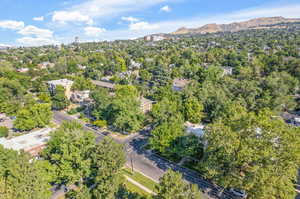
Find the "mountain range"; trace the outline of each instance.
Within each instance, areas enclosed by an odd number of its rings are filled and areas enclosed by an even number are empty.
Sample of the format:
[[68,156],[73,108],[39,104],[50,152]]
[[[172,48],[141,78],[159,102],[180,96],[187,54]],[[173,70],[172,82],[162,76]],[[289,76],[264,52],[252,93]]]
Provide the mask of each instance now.
[[187,28],[183,27],[178,29],[177,31],[171,33],[172,35],[193,34],[204,34],[208,33],[227,32],[234,32],[243,30],[258,29],[280,28],[285,28],[287,23],[291,23],[300,22],[300,18],[295,18],[273,17],[264,17],[262,18],[257,18],[242,22],[236,22],[228,24],[218,24],[214,23],[212,24],[208,24],[198,28]]

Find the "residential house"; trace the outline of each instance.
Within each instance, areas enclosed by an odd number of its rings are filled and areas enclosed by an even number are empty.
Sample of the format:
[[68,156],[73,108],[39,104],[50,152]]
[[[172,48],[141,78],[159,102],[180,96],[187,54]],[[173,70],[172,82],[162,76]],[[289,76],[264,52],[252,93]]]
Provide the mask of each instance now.
[[84,70],[88,67],[87,66],[79,64],[77,65],[80,70]]
[[75,103],[81,103],[79,104],[86,103],[87,103],[91,101],[90,96],[90,90],[87,90],[83,91],[74,91],[71,96],[71,101]]
[[222,67],[223,71],[223,76],[228,75],[232,75],[233,73],[233,67],[225,66]]
[[176,91],[180,91],[182,90],[188,85],[189,81],[190,80],[184,79],[174,79],[173,82],[173,90]]
[[130,60],[130,67],[128,68],[135,69],[140,69],[142,64],[134,61],[135,60]]
[[47,62],[43,62],[39,64],[38,63],[38,67],[41,69],[53,68],[55,65],[54,63]]
[[20,68],[16,70],[18,71],[16,72],[25,73],[29,71],[29,68]]
[[100,79],[101,81],[110,82],[113,77],[114,76],[108,76],[110,75],[106,76],[105,76]]
[[47,82],[49,87],[49,91],[52,93],[55,93],[55,90],[58,85],[62,86],[63,88],[64,86],[65,91],[65,95],[69,100],[71,97],[71,88],[74,82],[70,80],[66,79],[61,79],[59,80],[55,80],[49,81]]
[[202,137],[203,136],[205,132],[204,130],[205,126],[201,124],[195,124],[188,122],[187,121],[184,125],[186,129],[186,132],[190,134],[193,134],[198,137]]

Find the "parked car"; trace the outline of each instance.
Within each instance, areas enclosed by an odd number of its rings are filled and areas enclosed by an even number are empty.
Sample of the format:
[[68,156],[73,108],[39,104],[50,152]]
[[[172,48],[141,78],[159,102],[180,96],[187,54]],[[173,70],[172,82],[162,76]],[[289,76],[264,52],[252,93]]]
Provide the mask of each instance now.
[[245,199],[247,198],[247,194],[246,191],[233,188],[229,188],[231,189],[229,191],[236,196],[240,198]]

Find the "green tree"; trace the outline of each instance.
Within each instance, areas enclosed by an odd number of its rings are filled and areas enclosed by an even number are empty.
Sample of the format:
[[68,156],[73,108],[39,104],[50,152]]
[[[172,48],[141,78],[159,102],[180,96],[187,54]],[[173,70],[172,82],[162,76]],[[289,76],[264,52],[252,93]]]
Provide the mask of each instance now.
[[56,110],[61,110],[66,108],[70,103],[70,102],[65,95],[65,90],[62,86],[58,85],[55,90],[55,92],[53,96],[52,97],[52,108]]
[[20,102],[22,99],[25,93],[25,89],[17,80],[13,80],[5,78],[2,78],[0,74],[0,94],[1,92],[0,99],[0,112],[4,112],[9,114],[13,114],[18,111],[18,109],[20,106]]
[[5,149],[0,145],[0,163],[1,161],[0,170],[0,184],[1,198],[8,199],[20,198],[23,199],[46,199],[51,196],[50,185],[43,173],[40,167],[37,166],[36,161],[28,161],[32,158],[28,154],[22,153],[24,152],[19,153],[15,151]]
[[80,76],[76,78],[73,85],[72,84],[72,89],[75,90],[83,91],[84,90],[92,90],[96,87],[95,86],[91,81],[91,80],[88,79],[81,76]]
[[94,103],[92,107],[92,116],[99,120],[107,120],[109,116],[110,113],[107,111],[108,107],[111,103],[112,99],[112,97],[110,97],[108,92],[106,89],[102,88],[100,88],[91,93],[91,97],[94,101]]
[[52,119],[52,115],[51,106],[50,104],[36,104],[32,106],[30,110],[31,110],[34,121],[35,119],[36,127],[42,128],[49,124],[51,119]]
[[116,96],[119,98],[125,97],[125,98],[129,97],[130,98],[137,98],[139,95],[138,91],[135,86],[131,85],[117,85],[116,88]]
[[197,123],[201,122],[201,121],[204,117],[204,112],[203,114],[204,108],[204,107],[201,102],[200,102],[195,98],[188,98],[184,103],[184,107],[185,119],[193,123]]
[[91,164],[90,156],[94,149],[95,143],[95,139],[94,135],[90,132],[84,131],[81,126],[73,122],[63,124],[60,128],[53,133],[46,149],[43,151],[42,156],[45,160],[49,161],[54,168],[56,178],[54,179],[54,183],[59,184],[63,184],[68,185],[72,184],[76,182],[81,182],[90,175],[90,162]]
[[114,199],[116,194],[119,189],[123,179],[120,175],[120,169],[124,166],[125,162],[125,155],[124,150],[122,145],[118,144],[111,138],[106,137],[97,144],[91,157],[92,161],[91,165],[92,171],[92,177],[94,185],[95,186],[92,191],[93,198],[104,199]]
[[34,129],[36,126],[36,122],[32,116],[33,116],[31,111],[29,110],[31,109],[24,108],[18,111],[16,120],[14,122],[14,126],[15,128],[20,130],[23,131]]
[[122,57],[116,56],[116,58],[115,58],[117,66],[116,67],[116,71],[121,72],[125,72],[127,69],[126,62]]
[[43,102],[44,103],[49,103],[50,105],[51,101],[51,97],[49,93],[47,92],[41,92],[38,96],[39,100]]
[[92,197],[92,196],[88,187],[84,185],[81,186],[75,190],[72,190],[66,193],[65,198],[68,199],[91,199]]
[[28,106],[30,107],[25,107],[18,111],[16,120],[14,122],[14,127],[17,129],[22,130],[20,131],[30,130],[37,127],[42,128],[49,124],[52,117],[51,105],[49,104],[36,104],[32,105]]
[[233,187],[248,191],[248,197],[257,199],[294,198],[295,194],[293,183],[296,178],[300,158],[299,147],[300,138],[299,137],[300,130],[297,128],[289,127],[285,122],[280,119],[273,117],[273,113],[266,111],[262,111],[257,115],[254,113],[247,113],[244,108],[236,107],[231,116],[225,119],[216,121],[214,124],[210,125],[205,135],[205,138],[208,145],[205,151],[205,157],[200,165],[205,176],[212,179],[218,184],[225,187]]
[[107,121],[109,121],[114,127],[116,129],[119,131],[134,132],[140,129],[141,126],[144,118],[140,109],[140,103],[138,99],[138,92],[136,88],[136,87],[130,85],[128,86],[118,86],[116,90],[116,95],[112,102],[106,111],[107,111],[108,115]]
[[150,139],[150,143],[151,147],[155,150],[157,150],[162,153],[166,153],[168,148],[172,145],[172,143],[176,141],[179,137],[183,135],[184,131],[183,130],[183,122],[179,120],[175,119],[174,120],[169,122],[165,122],[155,127],[154,129],[151,133],[152,137]]
[[180,173],[172,171],[173,170],[168,170],[166,174],[160,179],[160,182],[158,186],[158,192],[156,196],[153,198],[158,199],[198,199],[202,198],[201,193],[198,188],[197,185],[193,185],[189,184],[182,179],[182,175]]
[[158,124],[160,124],[168,122],[171,120],[174,120],[174,118],[178,120],[183,120],[183,117],[180,111],[180,105],[176,102],[178,101],[171,100],[167,98],[163,98],[162,100],[153,106],[153,110],[152,108],[151,114],[153,118],[153,123],[157,125]]
[[0,126],[0,138],[3,137],[7,137],[9,134],[9,129],[8,128],[4,126]]

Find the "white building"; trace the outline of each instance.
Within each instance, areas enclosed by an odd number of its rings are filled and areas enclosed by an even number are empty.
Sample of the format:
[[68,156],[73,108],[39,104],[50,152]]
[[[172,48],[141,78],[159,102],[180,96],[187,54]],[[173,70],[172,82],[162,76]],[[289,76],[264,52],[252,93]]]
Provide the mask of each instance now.
[[29,71],[29,68],[20,68],[16,70],[18,71],[16,72],[25,73]]
[[154,103],[154,101],[152,101],[143,97],[140,97],[139,102],[140,100],[140,109],[143,113],[147,113],[147,112],[151,111],[152,107]]
[[0,138],[0,144],[5,148],[14,150],[18,151],[23,150],[29,153],[34,156],[37,156],[41,150],[45,148],[48,141],[49,141],[50,137],[50,132],[54,129],[49,128],[45,128],[37,131],[20,136],[15,137],[11,139],[4,138]]
[[166,39],[166,37],[162,35],[147,35],[149,36],[145,36],[144,39],[146,41],[150,41],[154,42],[161,41]]
[[90,97],[90,90],[87,90],[83,91],[74,91],[71,96],[71,98],[72,102],[76,103],[80,103],[89,102],[90,100],[89,95]]
[[232,75],[233,73],[233,67],[225,66],[221,68],[223,68],[223,76],[228,75]]
[[205,126],[201,124],[195,124],[188,122],[187,122],[183,125],[185,125],[186,131],[188,133],[196,135],[197,137],[201,137],[203,136],[205,132],[204,130]]
[[49,87],[49,91],[52,93],[54,93],[57,86],[59,85],[63,87],[64,87],[65,91],[65,94],[68,99],[70,99],[71,95],[71,88],[74,82],[70,80],[66,79],[61,79],[59,80],[55,80],[49,81],[47,82]]

